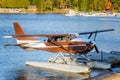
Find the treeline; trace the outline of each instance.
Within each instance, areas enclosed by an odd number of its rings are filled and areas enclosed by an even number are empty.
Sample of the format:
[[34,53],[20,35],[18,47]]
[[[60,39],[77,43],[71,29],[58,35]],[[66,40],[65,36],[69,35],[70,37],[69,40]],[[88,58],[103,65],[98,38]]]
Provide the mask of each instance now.
[[54,11],[56,9],[61,9],[59,10],[66,9],[72,9],[80,11],[106,11],[104,10],[119,11],[120,9],[120,0],[0,0],[0,6],[3,8],[26,8],[30,5],[36,5],[39,11]]

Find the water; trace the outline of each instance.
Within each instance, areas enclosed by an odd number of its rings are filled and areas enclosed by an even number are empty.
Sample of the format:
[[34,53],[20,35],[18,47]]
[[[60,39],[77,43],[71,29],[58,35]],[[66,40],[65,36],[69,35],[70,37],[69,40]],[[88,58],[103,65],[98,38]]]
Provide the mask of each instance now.
[[[64,73],[56,71],[51,71],[42,69],[38,69],[30,67],[26,67],[25,64],[26,61],[41,61],[46,62],[53,54],[48,52],[42,51],[26,51],[18,47],[5,47],[4,45],[8,43],[14,43],[16,42],[15,39],[6,39],[2,38],[2,36],[14,34],[13,23],[14,22],[19,22],[27,34],[36,34],[45,33],[43,34],[52,33],[71,33],[89,31],[100,30],[104,29],[108,29],[112,28],[116,30],[113,32],[101,33],[97,35],[96,43],[100,51],[101,50],[102,50],[106,52],[115,51],[120,51],[120,18],[118,17],[82,17],[78,16],[72,17],[67,17],[63,15],[59,14],[0,14],[0,80],[47,80],[77,80],[87,78],[89,77],[88,75],[76,74],[68,73]],[[104,71],[94,70],[90,75],[91,77],[94,76]]]

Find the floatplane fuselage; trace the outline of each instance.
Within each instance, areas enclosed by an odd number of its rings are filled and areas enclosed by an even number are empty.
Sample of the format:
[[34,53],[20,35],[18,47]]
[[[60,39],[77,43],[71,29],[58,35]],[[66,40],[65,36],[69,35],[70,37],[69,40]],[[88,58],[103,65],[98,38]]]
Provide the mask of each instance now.
[[[96,52],[99,53],[99,51],[95,43],[95,41],[97,33],[112,31],[114,31],[114,29],[100,30],[88,32],[77,33],[61,34],[26,34],[22,28],[19,24],[18,22],[14,22],[14,29],[15,33],[14,35],[6,36],[3,37],[7,38],[16,38],[17,44],[6,44],[6,46],[18,46],[26,50],[42,50],[54,53],[71,54],[77,54],[79,56],[82,54],[86,54],[95,48]],[[42,41],[36,39],[35,37],[40,37],[44,38],[43,37],[47,38],[46,40]],[[88,38],[80,38],[79,35],[85,35],[87,34],[89,35]],[[93,34],[94,35],[94,40],[90,40]]]
[[[20,25],[16,22],[14,24],[15,35],[7,36],[5,37],[9,37],[16,38],[17,44],[7,44],[7,46],[18,46],[26,50],[42,50],[55,53],[60,53],[58,52],[65,53],[75,54],[77,53],[81,54],[85,54],[92,50],[95,46],[95,41],[91,41],[90,39],[84,38],[79,38],[77,33],[73,34],[39,34],[27,35],[23,30]],[[34,38],[35,37],[47,37],[47,40],[43,41],[40,41]]]

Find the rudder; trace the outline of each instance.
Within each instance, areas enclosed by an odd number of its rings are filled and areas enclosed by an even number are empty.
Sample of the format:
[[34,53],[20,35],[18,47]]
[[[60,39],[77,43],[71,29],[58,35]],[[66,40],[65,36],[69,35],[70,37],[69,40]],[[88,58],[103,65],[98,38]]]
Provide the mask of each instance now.
[[[26,35],[26,34],[18,22],[14,22],[14,27],[15,35]],[[23,43],[28,42],[32,42],[30,41],[34,42],[32,41],[37,41],[35,38],[31,37],[16,37],[17,41],[18,42],[22,43],[21,42]]]
[[21,27],[18,22],[14,22],[14,27],[15,35],[25,35],[25,33],[23,29]]

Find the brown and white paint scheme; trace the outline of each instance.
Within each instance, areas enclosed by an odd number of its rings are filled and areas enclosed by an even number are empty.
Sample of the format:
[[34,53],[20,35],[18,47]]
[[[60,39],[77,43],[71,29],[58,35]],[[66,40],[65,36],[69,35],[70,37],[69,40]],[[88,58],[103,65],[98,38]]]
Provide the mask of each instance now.
[[[59,52],[63,53],[76,54],[76,53],[80,55],[81,54],[85,54],[92,50],[94,48],[95,42],[90,40],[90,39],[83,38],[79,38],[76,34],[39,34],[27,35],[23,30],[19,24],[20,23],[15,22],[14,25],[14,27],[15,35],[12,35],[12,37],[16,38],[17,42],[17,44],[11,45],[9,46],[18,46],[26,50],[42,50],[55,53],[59,53]],[[49,39],[45,41],[43,41],[37,40],[35,37],[46,37]]]

